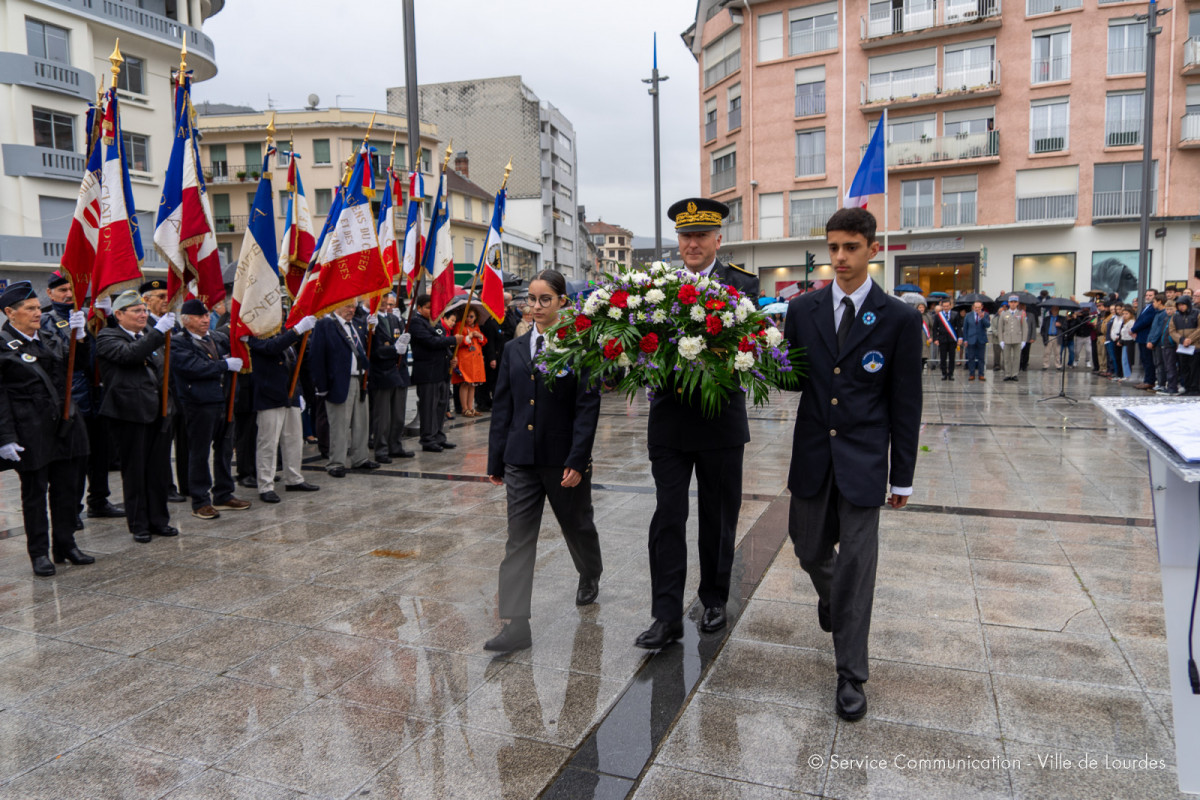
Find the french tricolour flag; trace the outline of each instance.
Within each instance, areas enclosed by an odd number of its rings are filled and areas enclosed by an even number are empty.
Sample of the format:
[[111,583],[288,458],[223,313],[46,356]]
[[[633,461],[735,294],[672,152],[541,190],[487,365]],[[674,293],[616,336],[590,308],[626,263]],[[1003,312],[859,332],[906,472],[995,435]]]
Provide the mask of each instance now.
[[887,125],[887,113],[885,109],[872,137],[845,198],[844,208],[866,208],[869,195],[886,193],[885,137]]
[[[90,290],[100,234],[103,155],[101,146],[90,147],[87,168],[82,180],[76,207],[60,265],[62,274],[68,277],[73,290],[75,307],[79,308]],[[89,118],[96,112],[89,110]],[[91,125],[88,129],[90,141]]]
[[435,319],[439,317],[454,295],[455,285],[455,273],[453,261],[452,242],[449,235],[448,216],[444,193],[445,176],[444,171],[440,177],[423,258],[423,269],[432,277],[431,286],[432,314]]
[[502,322],[506,313],[503,293],[502,254],[502,235],[506,201],[506,189],[502,188],[495,198],[492,220],[484,246],[480,262],[482,273],[482,283],[480,299],[484,307],[497,321]]
[[230,331],[231,355],[242,359],[248,372],[251,365],[249,354],[240,337],[249,335],[261,338],[270,337],[280,330],[282,323],[282,292],[276,265],[278,261],[274,216],[272,185],[269,169],[276,152],[275,147],[269,147],[265,156],[261,174],[243,241],[235,276],[231,306]]
[[285,228],[279,252],[278,266],[285,276],[285,284],[289,295],[293,300],[297,296],[314,253],[315,241],[313,224],[297,163],[300,156],[293,152],[288,154],[289,160],[287,183],[288,199]]
[[409,201],[406,222],[402,264],[402,268],[409,286],[415,282],[419,276],[422,260],[424,220],[423,215],[424,188],[423,177],[419,171],[414,171],[409,174]]
[[93,310],[103,311],[110,296],[140,284],[142,277],[132,226],[133,211],[128,207],[125,189],[127,170],[123,156],[120,123],[115,90],[111,90],[105,115],[103,143],[95,149],[103,151],[99,196],[100,212],[95,264],[92,279]]

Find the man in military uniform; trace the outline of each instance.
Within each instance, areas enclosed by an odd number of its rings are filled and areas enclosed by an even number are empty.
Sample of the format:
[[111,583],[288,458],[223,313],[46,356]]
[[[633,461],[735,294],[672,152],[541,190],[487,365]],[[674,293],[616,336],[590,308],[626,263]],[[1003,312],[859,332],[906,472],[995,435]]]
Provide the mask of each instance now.
[[[731,392],[721,413],[712,419],[702,413],[698,390],[685,398],[681,389],[663,389],[651,401],[648,424],[648,448],[656,490],[656,509],[650,524],[648,545],[651,576],[653,624],[634,641],[638,647],[655,650],[681,637],[687,565],[686,525],[689,502],[689,487],[694,470],[698,485],[700,580],[698,594],[705,608],[699,627],[702,632],[714,632],[726,626],[725,606],[729,592],[736,529],[742,500],[742,470],[744,446],[750,440],[744,393]],[[671,205],[667,215],[675,222],[680,254],[688,271],[731,287],[752,300],[758,296],[759,282],[755,274],[717,260],[721,223],[729,210],[725,204],[704,198],[690,198]]]
[[410,458],[416,454],[403,448],[402,437],[406,421],[407,391],[411,382],[407,360],[410,335],[405,332],[405,323],[399,312],[396,296],[389,292],[382,300],[377,324],[372,332],[373,341],[368,378],[371,422],[374,438],[375,461],[384,464],[392,463],[393,457]]
[[[185,502],[189,484],[189,462],[188,439],[186,429],[186,418],[179,403],[176,378],[172,374],[169,378],[169,389],[175,409],[171,434],[173,438],[177,484],[169,483],[168,502]],[[141,284],[138,291],[148,312],[147,327],[153,328],[162,316],[169,310],[168,301],[167,282],[163,279],[152,279]],[[176,323],[171,332],[181,335],[184,329]]]
[[135,542],[150,543],[152,535],[177,536],[179,531],[170,525],[167,496],[170,477],[171,424],[175,405],[168,392],[167,415],[163,418],[161,409],[164,362],[162,351],[166,333],[175,327],[175,313],[165,312],[153,326],[147,325],[148,311],[139,294],[131,290],[119,295],[111,302],[116,325],[103,329],[96,337],[96,354],[106,391],[100,411],[111,427],[119,452],[127,523]]
[[[87,509],[89,518],[115,518],[124,516],[124,507],[109,502],[110,495],[108,469],[112,453],[111,440],[107,427],[101,422],[98,414],[100,387],[94,384],[94,354],[89,346],[86,354],[77,351],[72,379],[72,406],[78,411],[88,439],[89,452],[87,458],[78,460],[78,486],[81,510],[86,486],[87,492]],[[47,293],[51,301],[50,307],[43,310],[41,325],[43,330],[55,333],[67,346],[73,332],[69,325],[74,308],[73,286],[66,277],[56,270],[47,284]],[[90,333],[83,337],[90,343],[95,340]],[[76,529],[82,528],[81,520],[76,519]]]
[[1027,345],[1028,325],[1025,312],[1020,309],[1019,297],[1014,294],[1007,297],[1007,306],[998,314],[995,334],[1001,350],[1005,381],[1017,381],[1019,377],[1020,354]]
[[[76,460],[87,457],[87,436],[74,407],[66,420],[62,417],[65,395],[72,387],[67,372],[68,346],[56,334],[40,329],[41,311],[37,295],[27,280],[11,285],[0,297],[0,307],[7,319],[0,333],[0,464],[0,468],[16,468],[20,479],[22,510],[28,550],[35,575],[44,577],[56,574],[52,561],[81,565],[94,563],[94,558],[80,551],[74,538],[78,497]],[[85,319],[83,312],[70,312],[67,328],[78,339],[83,339]],[[47,493],[50,501],[50,518],[47,522]]]

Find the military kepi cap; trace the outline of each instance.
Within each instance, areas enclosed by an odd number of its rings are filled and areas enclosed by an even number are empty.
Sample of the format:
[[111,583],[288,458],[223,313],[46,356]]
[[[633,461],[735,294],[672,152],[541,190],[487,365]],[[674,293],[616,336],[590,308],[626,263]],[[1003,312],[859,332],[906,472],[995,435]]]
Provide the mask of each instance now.
[[132,290],[128,290],[118,295],[112,302],[113,311],[122,310],[136,305],[140,305],[144,302],[139,292]]
[[675,224],[676,232],[702,232],[719,230],[724,219],[729,213],[729,207],[722,202],[705,198],[687,198],[670,205],[667,215]]
[[209,313],[203,302],[195,297],[187,300],[182,304],[181,313],[185,315],[194,315],[199,316]]
[[138,293],[143,295],[149,292],[159,290],[165,290],[167,287],[166,281],[162,279],[152,279],[142,284],[138,289]]
[[55,271],[51,275],[50,279],[48,280],[47,287],[49,289],[53,289],[68,283],[70,280],[59,271]]
[[32,298],[36,298],[37,294],[30,281],[20,281],[9,285],[0,296],[0,309],[6,309]]

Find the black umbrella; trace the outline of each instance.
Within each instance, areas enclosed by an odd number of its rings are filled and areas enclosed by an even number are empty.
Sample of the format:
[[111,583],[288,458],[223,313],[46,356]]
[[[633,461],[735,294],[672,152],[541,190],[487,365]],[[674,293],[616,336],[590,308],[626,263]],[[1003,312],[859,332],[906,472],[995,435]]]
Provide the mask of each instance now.
[[1062,310],[1078,310],[1082,307],[1072,299],[1059,297],[1049,297],[1041,300],[1038,305],[1044,308],[1054,308]]
[[955,301],[955,305],[970,305],[976,302],[981,302],[986,305],[994,303],[992,298],[980,293],[962,293]]
[[1005,294],[999,297],[998,301],[1002,303],[1007,303],[1009,297],[1016,295],[1019,302],[1028,306],[1032,306],[1037,305],[1039,301],[1038,297],[1026,291],[1017,291]]

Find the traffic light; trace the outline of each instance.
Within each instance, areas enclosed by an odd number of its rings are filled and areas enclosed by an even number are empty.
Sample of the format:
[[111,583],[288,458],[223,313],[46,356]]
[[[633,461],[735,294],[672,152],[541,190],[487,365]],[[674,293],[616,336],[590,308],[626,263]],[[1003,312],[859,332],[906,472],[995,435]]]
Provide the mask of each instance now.
[[806,274],[812,272],[815,267],[815,255],[806,250],[805,259]]

